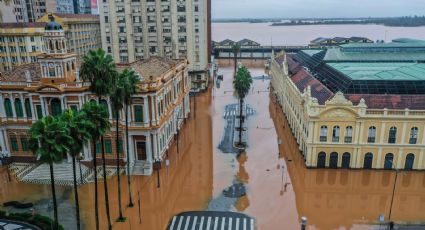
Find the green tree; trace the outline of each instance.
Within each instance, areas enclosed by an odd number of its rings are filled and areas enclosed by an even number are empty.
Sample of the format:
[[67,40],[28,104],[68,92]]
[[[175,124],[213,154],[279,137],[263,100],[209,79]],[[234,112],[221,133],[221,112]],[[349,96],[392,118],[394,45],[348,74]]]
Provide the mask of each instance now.
[[116,127],[116,161],[117,175],[117,179],[118,187],[117,185],[118,192],[119,216],[117,221],[121,222],[125,220],[125,216],[124,218],[122,213],[121,194],[121,190],[120,167],[120,155],[119,128],[119,112],[123,109],[124,105],[124,87],[126,86],[126,82],[125,75],[120,74],[116,80],[115,81],[114,86],[112,92],[113,97],[111,97],[112,107],[114,111],[115,123]]
[[127,177],[129,196],[129,207],[133,207],[134,205],[132,199],[131,185],[130,168],[129,148],[128,127],[128,109],[132,102],[131,99],[133,95],[137,93],[137,86],[140,81],[140,80],[139,76],[132,70],[126,69],[120,74],[121,76],[123,85],[124,93],[125,118],[125,123],[126,143],[126,147],[127,169]]
[[[116,67],[113,60],[111,56],[106,54],[104,50],[100,49],[95,50],[90,50],[87,55],[83,56],[83,62],[80,69],[80,75],[84,81],[90,82],[90,88],[91,92],[95,93],[98,99],[99,104],[102,97],[108,96],[111,91],[114,79],[117,75]],[[108,223],[108,229],[112,229],[110,217],[108,190],[106,174],[106,164],[105,155],[104,140],[103,135],[100,136],[101,142],[103,174],[104,181],[105,199],[106,211]],[[96,162],[96,156],[95,159]]]
[[235,77],[237,73],[237,56],[240,51],[240,47],[241,48],[239,44],[236,42],[232,45],[232,49],[234,56],[234,73]]
[[73,172],[74,193],[76,209],[77,229],[80,230],[80,216],[79,201],[77,185],[76,170],[76,159],[80,154],[83,150],[85,144],[91,139],[91,135],[89,131],[96,129],[95,123],[92,123],[85,115],[87,114],[80,112],[76,112],[70,109],[61,114],[59,118],[66,126],[68,131],[69,131],[68,135],[72,138],[70,141],[64,143],[67,147],[72,158]]
[[239,68],[235,78],[233,82],[233,86],[236,94],[238,95],[239,99],[240,108],[239,111],[239,141],[238,145],[242,146],[242,134],[243,128],[242,124],[243,124],[245,118],[243,116],[243,105],[244,99],[249,92],[250,89],[252,84],[252,78],[250,73],[246,67],[243,66]]
[[68,148],[63,144],[72,141],[72,137],[68,136],[69,130],[63,122],[56,118],[51,116],[46,116],[48,117],[44,117],[33,124],[29,131],[30,137],[29,143],[31,151],[43,162],[49,164],[51,184],[52,195],[53,199],[54,217],[54,229],[58,229],[59,227],[57,206],[55,186],[54,172],[53,163],[60,162],[68,151]]
[[97,174],[97,163],[96,156],[97,152],[96,145],[97,140],[106,133],[106,131],[110,129],[110,123],[108,117],[108,112],[105,107],[99,104],[95,101],[91,101],[84,104],[81,110],[82,116],[93,123],[95,125],[88,127],[87,132],[91,135],[94,154],[93,155],[94,160],[93,162],[95,171],[94,175],[95,187],[95,211],[96,229],[99,229],[99,225],[98,202],[98,197]]

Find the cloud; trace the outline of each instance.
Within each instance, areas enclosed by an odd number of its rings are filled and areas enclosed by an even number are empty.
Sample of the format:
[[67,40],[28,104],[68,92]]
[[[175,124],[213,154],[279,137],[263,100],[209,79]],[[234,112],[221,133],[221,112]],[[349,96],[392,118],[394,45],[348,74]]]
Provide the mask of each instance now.
[[425,4],[425,0],[353,0],[349,1],[345,0],[212,0],[212,8],[213,18],[239,18],[248,17],[252,18],[269,17],[291,18],[304,17],[370,17],[400,16],[411,15],[424,15]]

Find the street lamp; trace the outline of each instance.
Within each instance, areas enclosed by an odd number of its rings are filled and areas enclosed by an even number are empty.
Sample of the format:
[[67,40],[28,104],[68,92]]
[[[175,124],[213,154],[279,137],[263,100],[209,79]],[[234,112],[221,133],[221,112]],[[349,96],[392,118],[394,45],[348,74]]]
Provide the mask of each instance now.
[[395,172],[395,176],[393,188],[391,200],[389,214],[389,218],[388,218],[391,224],[392,221],[391,220],[392,209],[393,203],[395,192],[397,181],[397,180],[399,169],[397,169],[392,160],[385,160],[391,163],[396,173]]
[[155,159],[153,165],[153,169],[157,171],[157,188],[160,188],[160,175],[161,163],[160,159]]

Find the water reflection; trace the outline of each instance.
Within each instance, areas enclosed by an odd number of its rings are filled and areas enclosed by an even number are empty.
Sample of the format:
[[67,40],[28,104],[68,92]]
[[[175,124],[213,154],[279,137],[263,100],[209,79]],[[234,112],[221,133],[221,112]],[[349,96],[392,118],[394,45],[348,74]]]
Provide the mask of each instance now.
[[[388,217],[395,176],[395,171],[361,170],[306,169],[303,158],[285,120],[280,108],[271,102],[269,107],[279,136],[285,143],[279,146],[282,156],[287,162],[289,172],[296,197],[298,214],[307,216],[310,224],[320,229],[333,229],[343,226],[350,229],[355,223],[366,223],[375,221],[380,214],[384,214],[386,220]],[[400,172],[397,181],[392,210],[392,219],[398,221],[419,221],[425,219],[425,214],[423,210],[425,206],[425,174],[421,172]],[[288,164],[288,159],[293,160]]]

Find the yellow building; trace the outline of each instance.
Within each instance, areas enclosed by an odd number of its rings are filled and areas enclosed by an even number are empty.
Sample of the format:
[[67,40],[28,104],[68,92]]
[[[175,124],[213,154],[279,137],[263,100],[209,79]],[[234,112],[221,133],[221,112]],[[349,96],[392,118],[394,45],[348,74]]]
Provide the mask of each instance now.
[[[0,23],[0,72],[9,71],[22,64],[33,63],[37,61],[36,57],[41,54],[43,41],[42,37],[44,33],[44,26],[49,20],[49,14],[46,14],[34,23]],[[101,47],[101,38],[99,16],[86,14],[58,14],[54,13],[55,20],[64,28],[67,46],[70,52],[77,54],[77,58],[82,56],[92,49],[96,49]]]
[[89,50],[94,49],[101,48],[101,40],[100,21],[98,15],[86,14],[69,14],[53,13],[51,14],[46,14],[42,17],[37,20],[37,22],[49,22],[49,15],[53,15],[58,23],[61,24],[65,32],[65,36],[68,43],[68,47],[70,47],[70,51],[75,53],[79,56],[85,55]]
[[320,50],[305,50],[295,54],[279,54],[272,57],[270,70],[273,90],[283,110],[305,160],[307,167],[351,168],[420,169],[425,169],[424,153],[425,149],[425,82],[424,70],[425,42],[408,40],[398,40],[391,43],[381,44],[349,44],[334,49]]
[[[38,57],[36,63],[24,64],[0,76],[0,155],[10,156],[13,162],[36,162],[36,158],[29,149],[27,132],[33,123],[44,116],[53,115],[58,115],[67,109],[79,110],[85,102],[98,99],[89,90],[90,82],[84,82],[79,78],[76,54],[69,52],[62,26],[53,20],[46,24],[43,39],[43,52]],[[166,159],[166,153],[178,131],[181,127],[190,110],[189,100],[190,80],[188,72],[188,63],[186,59],[173,60],[159,57],[154,57],[125,65],[119,66],[119,70],[126,67],[133,69],[139,76],[141,81],[137,87],[139,91],[133,97],[128,113],[129,121],[129,156],[130,162],[125,162],[127,152],[123,149],[122,162],[131,164],[133,174],[144,175],[151,175],[153,168],[153,161]],[[105,144],[107,163],[115,162],[116,151],[115,130],[112,130],[105,135]],[[88,144],[81,154],[84,162],[89,165],[95,157],[100,157],[99,152],[95,153]],[[119,112],[119,143],[123,143],[125,136],[122,132],[125,128],[125,110]],[[101,99],[100,103],[108,107],[111,122],[115,121],[112,111],[109,96]]]
[[42,51],[42,36],[44,32],[44,27],[45,23],[0,23],[0,72],[11,70],[16,66],[26,63],[32,63],[36,62],[37,58],[36,58]]

